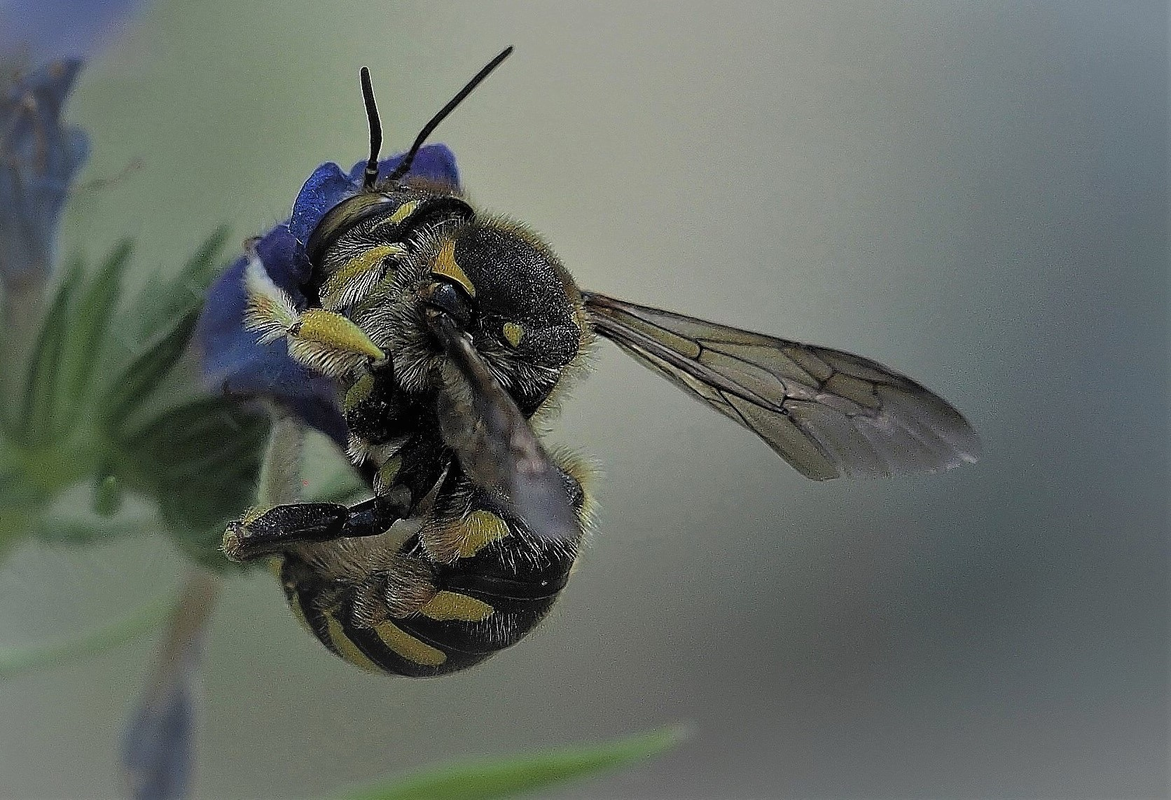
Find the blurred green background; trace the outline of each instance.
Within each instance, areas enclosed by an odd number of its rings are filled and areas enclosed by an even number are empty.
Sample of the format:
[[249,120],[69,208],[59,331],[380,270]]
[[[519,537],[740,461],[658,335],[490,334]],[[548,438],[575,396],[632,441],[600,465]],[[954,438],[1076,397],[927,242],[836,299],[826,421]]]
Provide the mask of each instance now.
[[[383,3],[157,2],[84,72],[66,116],[91,132],[94,152],[82,182],[142,165],[108,187],[78,193],[68,216],[62,250],[97,256],[123,235],[136,237],[139,273],[175,268],[217,224],[228,222],[239,241],[284,218],[302,181],[319,162],[362,159],[366,136],[356,70],[371,66],[390,150],[405,147],[425,120],[490,57],[511,42],[517,53],[434,137],[454,147],[473,201],[525,221],[547,236],[582,285],[622,297],[869,356],[918,378],[962,409],[984,438],[983,462],[936,477],[816,484],[804,480],[755,440],[607,346],[565,410],[554,438],[596,454],[602,465],[600,527],[567,593],[539,633],[472,672],[429,682],[365,675],[333,657],[299,628],[267,573],[234,580],[214,618],[206,649],[196,788],[198,797],[304,797],[448,757],[502,753],[629,733],[670,721],[693,721],[697,735],[674,753],[636,770],[565,791],[561,797],[1151,797],[1165,793],[1168,762],[1168,24],[1166,3]],[[155,642],[144,640],[98,658],[0,686],[0,796],[115,796],[119,729],[145,678]],[[177,587],[185,565],[163,538],[150,535],[91,550],[24,548],[5,565],[0,587],[0,642],[26,643],[82,629]]]

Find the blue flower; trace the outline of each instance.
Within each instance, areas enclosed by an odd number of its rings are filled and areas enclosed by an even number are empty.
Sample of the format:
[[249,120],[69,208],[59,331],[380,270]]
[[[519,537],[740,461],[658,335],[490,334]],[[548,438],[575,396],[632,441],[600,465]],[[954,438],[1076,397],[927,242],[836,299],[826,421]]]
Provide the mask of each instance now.
[[[194,336],[202,356],[205,381],[211,389],[247,396],[261,396],[281,402],[309,424],[345,447],[346,430],[332,382],[303,368],[289,357],[286,343],[280,341],[261,346],[256,340],[256,334],[245,330],[242,324],[246,303],[243,277],[246,261],[242,256],[210,288]],[[332,207],[362,190],[363,160],[346,173],[335,163],[325,163],[315,170],[298,193],[290,219],[268,232],[256,244],[257,253],[272,280],[292,297],[301,309],[307,302],[299,287],[308,279],[309,265],[303,248],[313,230]],[[446,146],[434,143],[419,150],[409,174],[458,187],[459,179],[454,156]],[[384,178],[403,160],[401,154],[379,162],[379,178]]]
[[140,8],[145,4],[145,0],[10,0],[0,3],[0,54],[21,57],[37,64],[61,57],[89,57],[114,38]]
[[0,79],[0,279],[10,288],[45,277],[52,264],[58,223],[73,180],[88,155],[88,139],[80,129],[63,127],[60,118],[62,107],[81,68],[79,60],[61,60],[52,62],[7,82]]

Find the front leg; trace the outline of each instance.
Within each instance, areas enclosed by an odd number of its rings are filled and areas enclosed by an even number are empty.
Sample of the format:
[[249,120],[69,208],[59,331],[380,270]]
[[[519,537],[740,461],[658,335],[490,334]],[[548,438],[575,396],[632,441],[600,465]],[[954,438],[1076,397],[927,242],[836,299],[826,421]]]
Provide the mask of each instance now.
[[383,533],[401,518],[401,514],[381,498],[375,497],[350,507],[333,503],[303,503],[280,505],[259,513],[253,512],[230,524],[224,534],[222,548],[226,556],[233,561],[242,562],[282,552],[295,545],[345,538],[373,536]]
[[354,322],[342,314],[314,307],[299,312],[290,296],[273,282],[254,249],[249,249],[245,272],[245,287],[248,298],[243,327],[258,334],[257,342],[265,344],[283,339],[287,341],[289,355],[295,361],[327,377],[338,379],[362,365],[385,360],[385,355]]

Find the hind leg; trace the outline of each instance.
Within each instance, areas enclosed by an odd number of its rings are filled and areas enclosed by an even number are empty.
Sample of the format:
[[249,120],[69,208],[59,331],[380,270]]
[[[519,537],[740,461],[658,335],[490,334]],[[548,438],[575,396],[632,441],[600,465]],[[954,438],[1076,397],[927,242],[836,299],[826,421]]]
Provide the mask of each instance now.
[[401,516],[380,498],[376,497],[349,507],[333,503],[304,503],[280,505],[259,514],[250,514],[229,525],[224,535],[222,549],[230,560],[242,562],[279,553],[297,545],[353,537],[366,537],[381,534],[390,528]]

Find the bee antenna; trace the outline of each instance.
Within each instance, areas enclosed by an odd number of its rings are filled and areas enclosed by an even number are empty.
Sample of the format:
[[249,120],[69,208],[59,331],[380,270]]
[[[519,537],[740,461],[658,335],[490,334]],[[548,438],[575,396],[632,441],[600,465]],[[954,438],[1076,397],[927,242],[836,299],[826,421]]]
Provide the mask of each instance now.
[[394,182],[402,178],[410,169],[414,159],[425,141],[440,123],[497,67],[513,52],[513,47],[509,46],[494,58],[473,77],[423,128],[410,149],[399,164],[388,177],[388,182]]
[[382,130],[371,82],[369,69],[363,65],[360,71],[360,78],[370,135],[370,155],[364,171],[363,188],[368,191],[373,188],[377,180],[378,172],[378,157],[382,142]]

